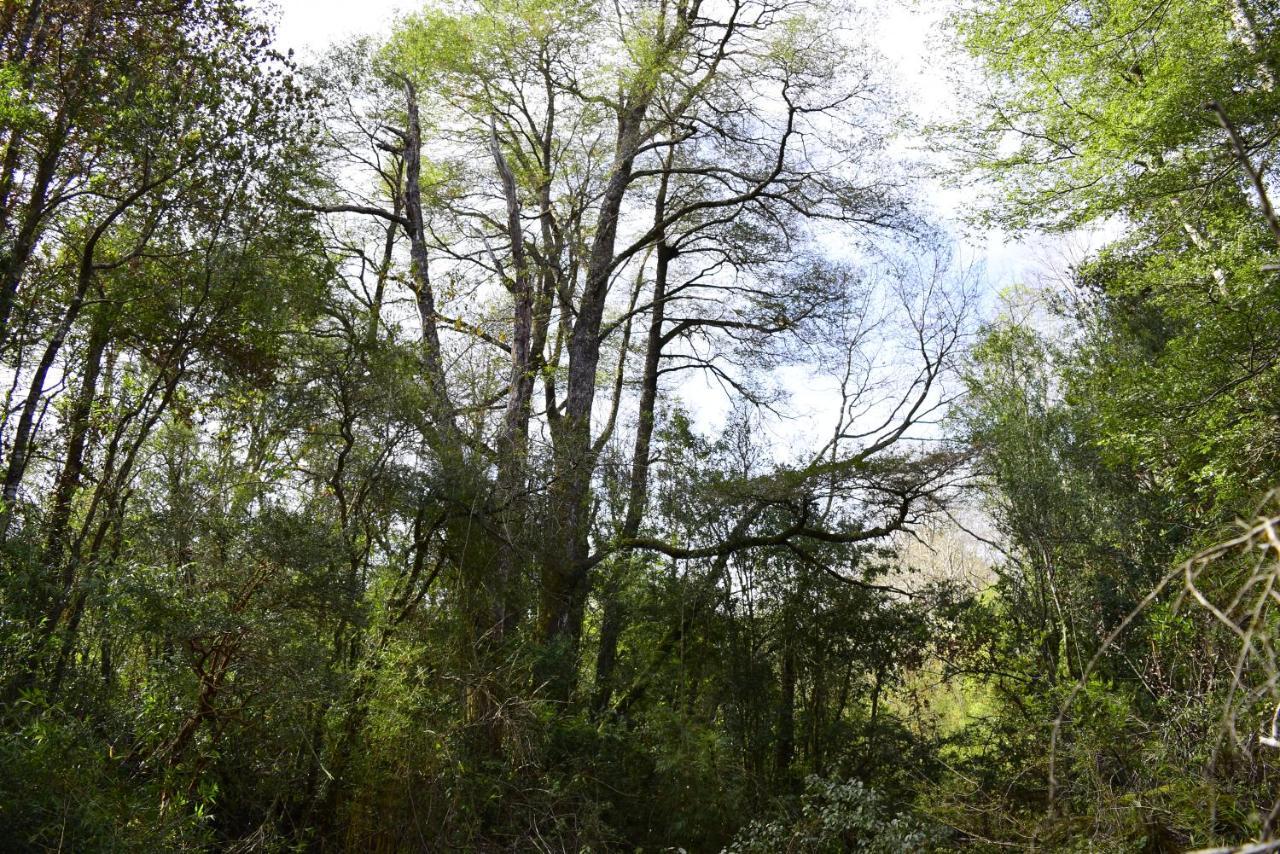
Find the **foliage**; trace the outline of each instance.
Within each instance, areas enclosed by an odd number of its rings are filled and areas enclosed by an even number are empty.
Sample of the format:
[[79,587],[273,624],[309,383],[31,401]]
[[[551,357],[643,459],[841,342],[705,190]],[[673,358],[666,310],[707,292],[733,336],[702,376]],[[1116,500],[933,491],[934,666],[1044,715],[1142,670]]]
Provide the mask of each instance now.
[[798,814],[792,820],[755,821],[747,825],[724,851],[734,854],[751,854],[755,852],[841,852],[851,850],[874,852],[925,851],[934,850],[942,840],[942,835],[934,828],[913,818],[893,815],[880,796],[857,781],[839,782],[810,777],[800,798]]
[[21,0],[0,5],[0,836],[15,850],[630,851],[1176,850],[1274,835],[1276,516],[1264,499],[1277,481],[1275,219],[1277,13],[1255,0],[965,0],[953,20],[955,39],[979,64],[984,90],[940,140],[997,193],[986,219],[1023,232],[1105,223],[1112,239],[1067,273],[1069,288],[1024,288],[975,330],[973,281],[912,203],[911,171],[892,135],[906,123],[875,52],[855,39],[859,11],[826,1],[468,0],[419,8],[383,35],[343,43],[305,69],[271,49],[271,29],[238,0]]

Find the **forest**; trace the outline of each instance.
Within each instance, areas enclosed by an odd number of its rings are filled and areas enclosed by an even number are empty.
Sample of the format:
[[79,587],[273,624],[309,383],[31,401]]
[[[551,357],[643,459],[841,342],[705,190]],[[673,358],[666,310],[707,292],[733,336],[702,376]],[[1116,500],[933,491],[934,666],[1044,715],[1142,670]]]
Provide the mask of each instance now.
[[[725,852],[1280,852],[1280,196],[1280,1],[1249,0],[415,0],[378,30],[298,54],[277,42],[278,8],[251,0],[0,0],[0,850],[19,852]],[[937,24],[897,33],[921,50],[945,111],[885,53],[875,22],[910,6]],[[983,234],[1016,255],[1056,246],[1009,276],[987,259]]]

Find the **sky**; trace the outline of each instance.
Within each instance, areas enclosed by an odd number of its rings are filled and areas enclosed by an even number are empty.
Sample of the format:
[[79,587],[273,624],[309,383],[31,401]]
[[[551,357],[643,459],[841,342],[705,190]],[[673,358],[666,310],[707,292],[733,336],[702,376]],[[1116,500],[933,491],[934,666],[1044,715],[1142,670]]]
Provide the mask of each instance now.
[[[880,6],[871,41],[886,57],[901,91],[908,94],[911,108],[927,120],[940,119],[958,99],[947,74],[939,67],[942,50],[938,26],[948,3],[943,0],[885,0]],[[293,49],[302,59],[350,36],[386,32],[397,14],[412,11],[422,5],[414,0],[258,0],[263,7],[275,7],[278,16],[277,45],[282,49]],[[969,228],[961,237],[961,251],[968,261],[982,260],[994,293],[1028,277],[1038,275],[1048,256],[1059,253],[1059,247],[1023,244],[998,231],[976,232]],[[972,198],[962,192],[938,188],[929,188],[923,195],[933,200],[934,213],[958,227]]]
[[[998,231],[964,227],[963,220],[973,202],[972,190],[950,190],[937,185],[921,190],[937,217],[951,225],[961,263],[981,265],[986,282],[983,315],[991,318],[999,304],[996,296],[1026,282],[1043,283],[1059,277],[1070,262],[1078,260],[1099,242],[1095,238],[1077,236],[1066,241],[1037,239],[1022,242]],[[941,120],[959,101],[943,61],[945,49],[938,26],[949,0],[881,0],[870,41],[887,59],[897,86],[917,115],[926,120]],[[389,31],[395,16],[421,7],[420,0],[255,0],[276,7],[278,48],[294,50],[303,61],[343,38]],[[798,366],[776,377],[789,387],[789,407],[794,417],[763,426],[775,447],[800,450],[830,435],[832,388],[830,378],[814,374],[810,368]],[[728,417],[728,402],[705,380],[694,388],[682,388],[677,392],[703,432],[713,436]],[[971,529],[985,529],[984,516],[960,509]],[[1012,310],[1020,314],[1037,309],[1019,305]]]
[[350,36],[387,31],[395,12],[413,9],[416,4],[403,0],[272,0],[280,15],[276,41],[283,48],[290,48],[305,56],[309,49],[318,51],[330,44]]
[[[926,120],[940,120],[959,101],[943,60],[945,49],[939,27],[948,4],[945,0],[881,0],[869,22],[873,29],[867,39],[886,57],[897,87],[915,113]],[[952,226],[962,264],[979,264],[985,271],[985,311],[988,316],[995,311],[996,295],[1028,280],[1042,280],[1055,269],[1061,270],[1069,257],[1084,251],[1080,246],[1066,247],[1044,242],[1023,243],[995,230],[979,231],[961,224],[973,201],[972,191],[949,190],[939,186],[928,186],[920,194],[933,209],[934,216]],[[277,47],[292,50],[304,61],[333,43],[354,36],[388,31],[396,15],[421,7],[420,0],[256,0],[264,7],[274,6],[277,17]],[[819,414],[830,393],[818,376],[796,376],[785,379],[797,388],[791,403],[821,421],[829,420]],[[710,424],[720,420],[725,413],[706,411]],[[909,138],[902,143],[907,150],[916,142]]]

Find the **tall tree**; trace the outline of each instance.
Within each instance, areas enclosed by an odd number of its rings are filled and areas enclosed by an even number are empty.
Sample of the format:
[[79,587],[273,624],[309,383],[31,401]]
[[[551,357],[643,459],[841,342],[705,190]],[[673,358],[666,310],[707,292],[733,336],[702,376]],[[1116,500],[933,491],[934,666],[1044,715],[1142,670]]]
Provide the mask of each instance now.
[[[408,238],[424,346],[424,374],[438,404],[431,421],[447,425],[487,400],[467,397],[466,381],[446,369],[467,336],[508,350],[494,400],[503,401],[503,418],[470,437],[433,429],[433,456],[496,474],[474,505],[490,521],[465,528],[472,591],[488,591],[475,609],[479,636],[519,620],[511,579],[537,577],[536,635],[545,652],[544,676],[561,699],[573,692],[584,616],[596,568],[617,553],[654,548],[677,557],[729,552],[765,543],[817,540],[856,542],[883,536],[908,521],[947,464],[896,456],[879,483],[864,477],[873,458],[890,458],[900,439],[937,403],[937,377],[957,339],[956,316],[921,316],[916,351],[923,370],[889,421],[866,435],[840,435],[820,466],[778,474],[769,488],[786,494],[775,528],[696,548],[667,544],[643,530],[652,436],[665,381],[696,370],[752,395],[745,367],[775,364],[826,335],[840,336],[856,310],[848,301],[856,275],[817,252],[815,229],[842,229],[855,238],[905,231],[916,225],[886,178],[874,176],[887,125],[873,110],[855,125],[852,106],[871,93],[875,74],[808,13],[764,3],[709,9],[697,3],[601,7],[572,4],[507,5],[499,3],[409,17],[383,53],[384,79],[406,99],[391,115],[363,120],[384,135],[370,142],[413,163],[382,200],[313,200],[306,206],[330,213],[364,213],[401,226]],[[602,530],[595,520],[601,456],[626,412],[633,341],[643,346],[625,519],[617,531]],[[819,526],[807,507],[816,492],[860,487],[893,500],[871,500],[842,525]],[[532,459],[547,466],[545,483],[531,477]],[[607,380],[601,377],[607,352],[619,354]],[[458,447],[480,452],[462,462]]]

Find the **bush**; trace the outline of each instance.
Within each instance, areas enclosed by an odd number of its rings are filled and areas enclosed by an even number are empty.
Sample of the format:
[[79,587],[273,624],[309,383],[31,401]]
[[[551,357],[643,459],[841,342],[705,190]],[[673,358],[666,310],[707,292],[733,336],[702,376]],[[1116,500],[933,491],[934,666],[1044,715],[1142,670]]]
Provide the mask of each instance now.
[[808,854],[825,854],[829,852],[880,852],[925,851],[937,849],[943,839],[942,830],[906,813],[895,812],[878,791],[866,787],[858,780],[839,782],[811,776],[806,781],[806,789],[800,800],[798,812],[768,822],[753,821],[741,830],[723,854],[775,854],[779,852],[804,852]]

